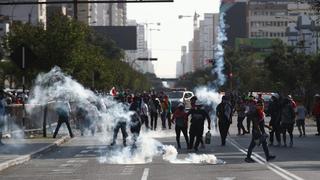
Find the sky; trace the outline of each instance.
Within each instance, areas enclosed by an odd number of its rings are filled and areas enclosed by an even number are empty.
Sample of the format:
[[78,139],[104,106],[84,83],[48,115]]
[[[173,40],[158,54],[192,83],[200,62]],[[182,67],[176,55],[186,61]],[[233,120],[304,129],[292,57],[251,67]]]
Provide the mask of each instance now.
[[156,29],[160,29],[160,31],[152,30],[154,31],[148,31],[148,38],[151,44],[152,57],[158,58],[158,61],[154,62],[156,76],[161,77],[170,78],[175,77],[176,69],[176,62],[181,60],[181,46],[185,45],[188,46],[188,42],[192,40],[193,32],[193,17],[186,17],[179,20],[178,15],[184,15],[193,16],[196,11],[199,14],[202,21],[204,13],[218,13],[219,11],[220,0],[174,0],[174,3],[128,3],[127,8],[128,13],[126,18],[135,20],[139,23],[156,23],[160,22],[161,26],[153,25],[149,25],[148,28]]

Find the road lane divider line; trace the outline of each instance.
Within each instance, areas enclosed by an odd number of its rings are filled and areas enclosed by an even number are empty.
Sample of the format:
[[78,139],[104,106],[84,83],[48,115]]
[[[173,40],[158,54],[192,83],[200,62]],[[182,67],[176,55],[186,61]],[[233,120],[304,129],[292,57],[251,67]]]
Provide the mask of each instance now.
[[142,174],[141,180],[147,180],[149,173],[149,168],[145,168],[143,172],[143,176]]
[[[292,173],[272,163],[267,162],[264,158],[256,153],[252,153],[252,159],[253,159],[260,164],[265,165],[266,165],[268,169],[269,169],[283,178],[287,180],[304,180],[303,178],[299,177]],[[247,150],[246,150],[240,146],[242,145],[239,144],[234,140],[230,138],[228,138],[228,141],[241,152],[245,154],[247,154]]]

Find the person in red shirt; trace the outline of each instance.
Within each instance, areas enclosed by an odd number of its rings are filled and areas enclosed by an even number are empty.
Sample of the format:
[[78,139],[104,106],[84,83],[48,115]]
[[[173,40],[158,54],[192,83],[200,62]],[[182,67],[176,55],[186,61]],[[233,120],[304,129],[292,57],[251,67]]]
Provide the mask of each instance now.
[[318,94],[316,94],[315,97],[315,104],[314,104],[312,113],[316,120],[317,128],[317,132],[316,136],[319,136],[320,134],[320,95]]
[[171,120],[173,124],[175,124],[176,139],[177,143],[178,149],[181,149],[180,138],[180,133],[182,132],[185,138],[185,140],[187,144],[187,148],[189,148],[189,138],[187,133],[188,123],[188,115],[185,111],[185,108],[183,104],[182,103],[178,105],[178,107],[175,111],[173,115],[172,120]]

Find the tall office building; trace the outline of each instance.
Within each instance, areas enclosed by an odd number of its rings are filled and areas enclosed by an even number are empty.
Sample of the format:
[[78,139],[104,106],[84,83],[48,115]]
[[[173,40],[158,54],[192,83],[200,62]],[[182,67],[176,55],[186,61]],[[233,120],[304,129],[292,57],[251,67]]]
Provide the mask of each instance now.
[[[113,0],[115,3],[102,4],[100,3],[92,3],[88,4],[84,3],[78,4],[78,20],[83,22],[91,26],[124,26],[126,25],[127,15],[127,8],[125,3],[116,3],[117,0]],[[73,17],[73,4],[68,4],[68,14]]]
[[235,44],[236,38],[246,38],[248,37],[247,30],[247,1],[249,0],[223,0],[221,5],[220,8],[220,14],[224,13],[224,19],[226,26],[225,33],[226,31],[227,40],[224,44],[229,47],[235,47]]
[[214,58],[214,51],[215,45],[216,47],[218,32],[217,34],[219,23],[219,14],[215,14],[208,13],[204,14],[204,18],[205,19],[200,21],[200,32],[199,36],[200,40],[199,45],[200,43],[199,51],[200,55],[199,60],[200,65],[200,69],[203,69],[210,66],[212,64],[208,63],[208,62]]
[[291,44],[286,34],[286,30],[289,25],[293,23],[297,23],[299,15],[307,15],[311,17],[314,16],[314,12],[311,9],[309,3],[300,3],[299,1],[293,0],[250,0],[248,4],[248,32],[249,38],[265,38],[276,39],[274,38],[280,39],[287,44]]

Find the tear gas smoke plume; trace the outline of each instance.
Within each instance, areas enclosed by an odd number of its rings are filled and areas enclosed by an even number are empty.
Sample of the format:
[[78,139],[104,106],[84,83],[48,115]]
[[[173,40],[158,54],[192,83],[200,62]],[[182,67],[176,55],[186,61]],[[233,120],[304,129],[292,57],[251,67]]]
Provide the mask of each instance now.
[[225,13],[220,11],[219,16],[219,22],[217,42],[214,52],[214,57],[215,65],[212,70],[211,72],[212,74],[217,76],[217,79],[211,83],[210,83],[208,87],[204,86],[202,87],[198,87],[195,89],[196,95],[199,101],[209,107],[209,114],[213,125],[216,125],[216,119],[215,110],[217,106],[221,101],[221,95],[217,92],[219,87],[223,85],[225,83],[226,79],[224,73],[223,75],[224,63],[224,53],[223,44],[227,39],[225,32],[225,28],[226,26],[224,20]]
[[[215,127],[217,123],[216,118],[216,112],[215,110],[217,106],[221,101],[222,97],[220,96],[222,95],[217,92],[207,87],[198,87],[200,88],[196,88],[195,93],[196,91],[195,95],[197,96],[199,102],[206,105],[206,109],[208,110],[211,121],[212,127]],[[214,133],[217,133],[215,130]],[[206,125],[205,127],[207,127]]]
[[[66,101],[70,103],[72,111],[71,115],[81,109],[85,110],[86,116],[90,117],[92,125],[100,127],[102,132],[96,135],[95,137],[107,144],[111,143],[113,135],[113,129],[119,121],[129,124],[132,113],[128,109],[128,105],[115,101],[111,96],[98,95],[91,91],[85,88],[79,83],[63,73],[60,68],[56,67],[46,74],[39,74],[35,82],[35,86],[31,92],[29,103],[36,104],[54,104],[53,108],[60,105],[56,102]],[[136,144],[137,148],[134,149],[129,146],[123,148],[111,147],[106,153],[98,159],[100,163],[121,164],[138,164],[151,162],[153,157],[163,155],[163,159],[173,163],[205,163],[216,164],[217,160],[214,155],[201,155],[191,154],[185,159],[177,159],[177,150],[172,146],[164,145],[160,142],[152,138],[155,137],[164,137],[164,134],[168,134],[168,132],[164,133],[148,132],[141,132]],[[130,137],[128,137],[128,146],[130,143]]]

